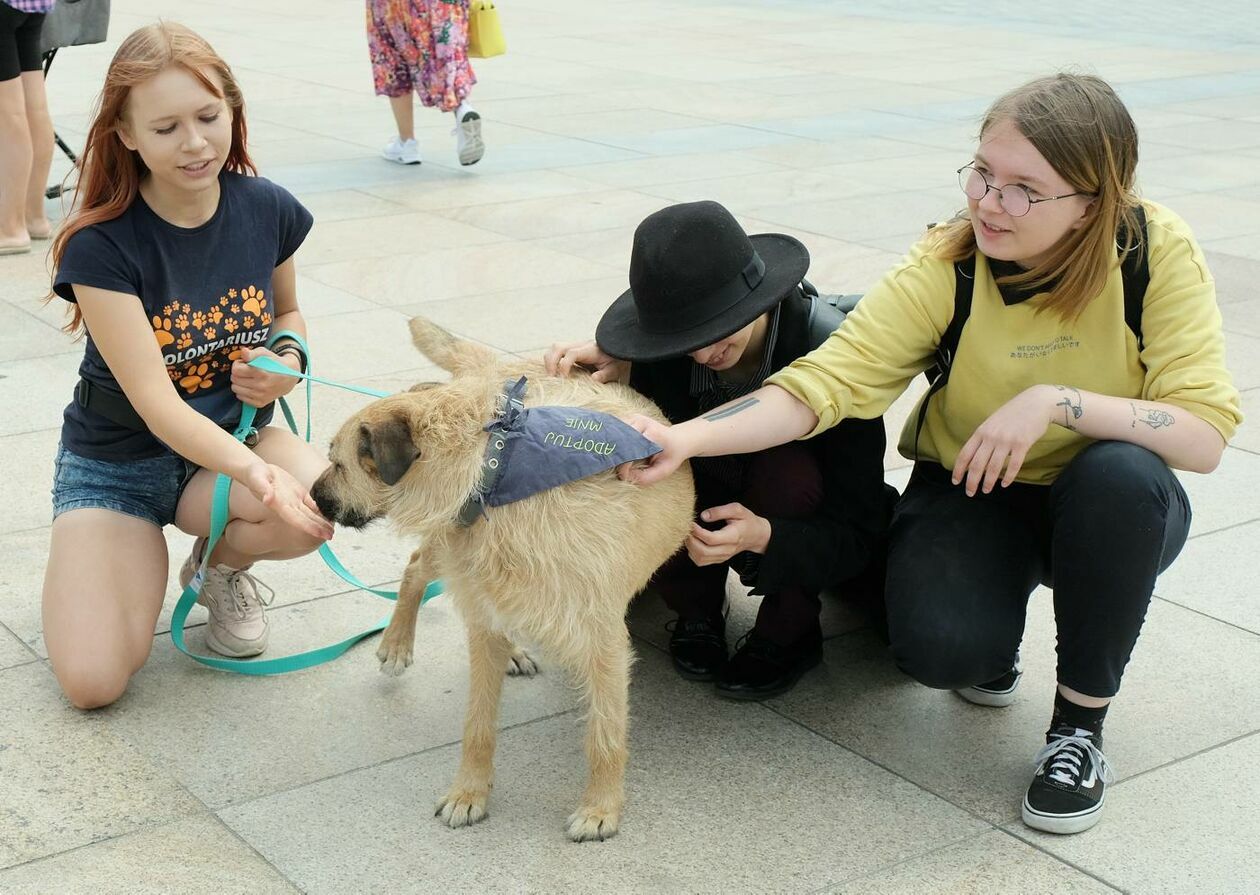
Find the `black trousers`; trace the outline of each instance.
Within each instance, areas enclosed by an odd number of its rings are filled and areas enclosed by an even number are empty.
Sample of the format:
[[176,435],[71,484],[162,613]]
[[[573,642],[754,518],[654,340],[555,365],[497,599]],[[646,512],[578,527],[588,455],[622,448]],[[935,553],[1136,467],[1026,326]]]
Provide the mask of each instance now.
[[[808,515],[818,507],[822,497],[822,476],[815,455],[802,443],[793,442],[749,455],[742,475],[743,485],[735,485],[704,473],[704,464],[695,464],[697,511],[737,501],[758,515],[791,518]],[[728,569],[733,562],[737,571],[743,554],[737,554],[729,562],[697,567],[683,548],[657,571],[651,582],[669,607],[686,619],[718,616],[725,600]],[[796,585],[766,594],[762,599],[755,626],[758,633],[786,646],[818,626],[821,604],[818,589]]]
[[1010,669],[1023,634],[1028,596],[1039,582],[1053,588],[1057,631],[1058,682],[1090,697],[1114,697],[1144,620],[1156,578],[1178,555],[1187,537],[1192,512],[1186,494],[1168,466],[1154,453],[1129,443],[1105,441],[1092,444],[1073,459],[1051,486],[1019,484],[970,497],[949,482],[949,471],[936,464],[919,464],[895,512],[891,535],[886,597],[891,649],[900,668],[930,688],[955,689],[994,680]]

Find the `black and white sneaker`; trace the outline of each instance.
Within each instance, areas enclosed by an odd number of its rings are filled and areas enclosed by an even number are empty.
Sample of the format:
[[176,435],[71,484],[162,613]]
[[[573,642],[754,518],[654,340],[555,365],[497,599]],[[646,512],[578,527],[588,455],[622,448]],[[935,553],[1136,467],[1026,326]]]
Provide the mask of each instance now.
[[1015,694],[1022,676],[1021,654],[1017,651],[1013,667],[1002,676],[990,682],[960,689],[955,691],[960,697],[974,704],[993,707],[1007,707],[1015,700]]
[[1093,827],[1101,818],[1106,784],[1114,782],[1114,775],[1100,748],[1100,743],[1089,731],[1071,726],[1060,726],[1050,732],[1047,745],[1038,753],[1036,773],[1022,803],[1022,818],[1025,824],[1037,830],[1060,834],[1078,833]]

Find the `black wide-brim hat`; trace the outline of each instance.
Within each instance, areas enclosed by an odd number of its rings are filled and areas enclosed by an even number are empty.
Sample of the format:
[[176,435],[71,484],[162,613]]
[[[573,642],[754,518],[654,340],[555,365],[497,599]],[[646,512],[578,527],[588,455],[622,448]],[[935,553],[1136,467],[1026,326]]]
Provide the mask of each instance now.
[[705,201],[669,206],[647,217],[635,230],[629,273],[630,289],[617,298],[601,318],[596,331],[596,342],[606,354],[629,361],[654,361],[683,356],[721,340],[748,325],[781,302],[800,283],[809,267],[809,252],[796,238],[779,233],[747,235],[727,209],[715,202]]

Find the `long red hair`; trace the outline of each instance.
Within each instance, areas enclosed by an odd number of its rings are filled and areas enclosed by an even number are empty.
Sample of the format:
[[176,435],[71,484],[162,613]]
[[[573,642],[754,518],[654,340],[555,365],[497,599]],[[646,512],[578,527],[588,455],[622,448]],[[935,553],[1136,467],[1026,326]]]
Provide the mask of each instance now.
[[[135,202],[141,180],[149,172],[138,153],[125,147],[119,136],[132,88],[174,65],[184,69],[197,78],[208,91],[225,100],[232,113],[231,144],[224,167],[231,172],[254,174],[258,173],[246,150],[246,125],[243,96],[229,66],[201,36],[179,23],[160,21],[133,31],[120,45],[107,70],[104,87],[98,99],[84,149],[78,161],[78,181],[73,209],[52,243],[51,253],[54,271],[60,266],[66,246],[74,234],[86,227],[121,216]],[[84,327],[78,303],[71,303],[70,320],[63,329],[74,335]],[[205,71],[214,70],[222,85],[222,90]]]

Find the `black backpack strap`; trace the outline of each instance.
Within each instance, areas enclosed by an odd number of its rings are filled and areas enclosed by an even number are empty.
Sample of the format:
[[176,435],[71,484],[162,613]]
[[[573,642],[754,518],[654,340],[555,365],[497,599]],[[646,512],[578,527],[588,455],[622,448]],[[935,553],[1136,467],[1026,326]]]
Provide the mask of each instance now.
[[1139,204],[1135,210],[1141,236],[1136,240],[1123,227],[1118,235],[1118,247],[1122,250],[1132,242],[1136,243],[1124,255],[1121,261],[1121,268],[1124,297],[1124,312],[1126,324],[1136,337],[1139,351],[1144,347],[1142,332],[1142,315],[1144,300],[1150,280],[1147,246],[1147,222],[1144,207]]
[[918,460],[917,447],[926,416],[927,408],[932,397],[945,386],[948,381],[963,329],[970,315],[974,288],[975,266],[975,255],[955,262],[955,294],[953,315],[935,351],[934,364],[924,373],[931,386],[919,405],[914,442],[914,460]]

